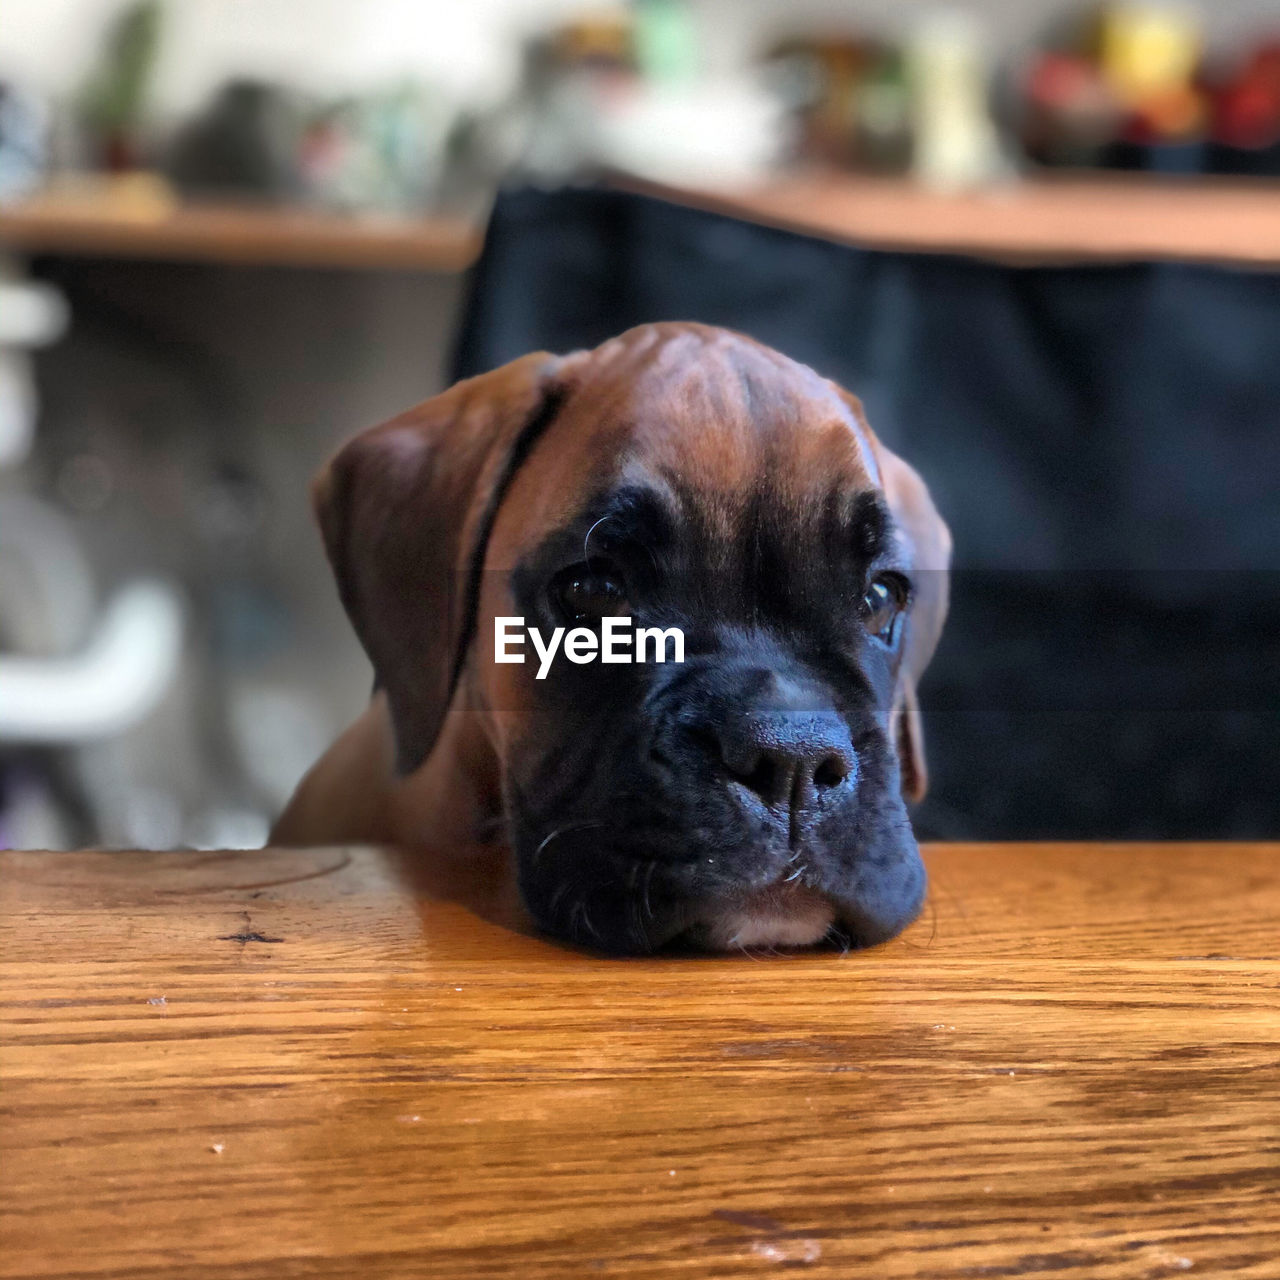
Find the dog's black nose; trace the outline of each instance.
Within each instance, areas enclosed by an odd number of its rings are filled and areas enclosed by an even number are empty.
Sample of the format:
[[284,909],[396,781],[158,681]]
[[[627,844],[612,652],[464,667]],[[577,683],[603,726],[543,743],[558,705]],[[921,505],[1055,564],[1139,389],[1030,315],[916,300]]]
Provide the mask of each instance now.
[[833,710],[813,707],[813,700],[801,691],[788,689],[770,676],[767,680],[753,680],[755,696],[743,697],[740,685],[737,697],[719,699],[691,724],[686,723],[687,731],[726,780],[746,787],[770,808],[809,809],[826,793],[846,785],[856,772],[857,762],[848,728]]
[[816,717],[784,712],[764,715],[750,713],[732,718],[716,727],[711,734],[721,764],[731,780],[742,784],[760,797],[770,807],[807,808],[824,793],[845,783],[857,765],[847,730],[833,717]]

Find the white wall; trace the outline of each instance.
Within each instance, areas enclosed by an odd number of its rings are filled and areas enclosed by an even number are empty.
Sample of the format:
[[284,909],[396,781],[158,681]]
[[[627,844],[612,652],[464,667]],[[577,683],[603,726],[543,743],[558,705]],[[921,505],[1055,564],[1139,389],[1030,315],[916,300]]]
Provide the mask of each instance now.
[[[166,9],[163,51],[155,92],[158,107],[166,114],[181,112],[204,101],[215,87],[234,74],[276,77],[299,86],[334,94],[411,75],[426,78],[463,97],[489,99],[504,92],[516,76],[519,35],[563,14],[580,10],[582,0],[171,0]],[[5,0],[0,30],[0,73],[17,75],[43,91],[58,95],[72,91],[87,71],[106,23],[128,0]]]
[[[170,0],[156,98],[161,111],[175,114],[203,101],[228,75],[244,73],[283,78],[301,87],[333,92],[377,84],[406,75],[424,76],[459,96],[492,99],[513,82],[519,36],[570,14],[608,6],[600,0]],[[739,64],[770,38],[786,30],[846,30],[860,24],[888,32],[901,31],[918,14],[939,7],[943,0],[693,0],[700,19],[706,61],[717,69]],[[71,91],[85,74],[106,23],[128,0],[4,0],[0,32],[0,74],[14,74],[55,95]],[[985,25],[997,53],[1031,40],[1050,18],[1077,0],[963,0]],[[1280,28],[1280,7],[1275,0],[1205,0],[1203,7],[1212,37],[1221,42],[1267,24]]]

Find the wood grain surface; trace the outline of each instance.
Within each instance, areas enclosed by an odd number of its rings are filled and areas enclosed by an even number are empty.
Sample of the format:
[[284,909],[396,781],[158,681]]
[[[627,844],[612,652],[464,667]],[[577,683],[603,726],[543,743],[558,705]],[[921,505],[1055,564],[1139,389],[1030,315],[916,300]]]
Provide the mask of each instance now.
[[361,849],[234,854],[1,854],[0,1276],[182,1277],[188,1280],[307,1277],[753,1277],[788,1272],[823,1278],[1280,1277],[1280,846],[937,846],[927,851],[933,889],[923,919],[898,941],[866,953],[609,960],[518,933],[427,886],[405,855]]

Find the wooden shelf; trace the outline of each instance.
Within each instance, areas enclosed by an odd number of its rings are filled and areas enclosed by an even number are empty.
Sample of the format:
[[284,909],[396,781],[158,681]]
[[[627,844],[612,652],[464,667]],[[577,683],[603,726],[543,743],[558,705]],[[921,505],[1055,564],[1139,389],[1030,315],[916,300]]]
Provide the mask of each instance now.
[[137,205],[65,197],[52,193],[0,209],[0,245],[22,251],[243,264],[274,264],[311,267],[408,269],[457,272],[471,265],[479,251],[482,232],[463,219],[350,216],[302,210],[141,202]]
[[1146,178],[1140,177],[1041,179],[964,193],[933,192],[908,181],[835,174],[784,177],[752,189],[724,190],[627,184],[677,202],[854,245],[924,252],[951,252],[1023,261],[1149,259],[1199,260],[1254,265],[1280,265],[1280,182]]
[[[850,244],[922,252],[952,252],[1017,261],[1158,259],[1199,260],[1259,266],[1280,265],[1280,183],[1118,177],[1041,180],[964,193],[932,192],[908,181],[838,174],[788,175],[750,189],[670,187],[617,178],[617,184],[681,203]],[[0,245],[31,252],[341,268],[462,271],[477,258],[483,232],[464,219],[349,216],[311,211],[149,201],[115,201],[49,193],[0,210]]]

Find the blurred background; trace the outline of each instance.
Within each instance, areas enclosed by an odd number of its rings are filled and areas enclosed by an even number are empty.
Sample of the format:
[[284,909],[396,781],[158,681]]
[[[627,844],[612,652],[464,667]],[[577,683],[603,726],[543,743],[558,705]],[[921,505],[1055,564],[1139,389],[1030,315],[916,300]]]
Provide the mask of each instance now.
[[954,619],[923,691],[934,787],[916,818],[922,835],[946,838],[1280,837],[1280,15],[1273,0],[1079,5],[1066,0],[973,0],[949,7],[903,0],[640,0],[608,7],[571,0],[7,0],[0,36],[0,847],[250,847],[259,844],[301,773],[367,701],[371,673],[338,606],[307,504],[306,482],[340,440],[466,376],[538,347],[566,351],[650,319],[701,319],[751,332],[861,394],[877,431],[925,473],[957,537]]

